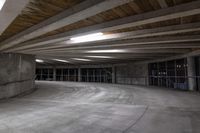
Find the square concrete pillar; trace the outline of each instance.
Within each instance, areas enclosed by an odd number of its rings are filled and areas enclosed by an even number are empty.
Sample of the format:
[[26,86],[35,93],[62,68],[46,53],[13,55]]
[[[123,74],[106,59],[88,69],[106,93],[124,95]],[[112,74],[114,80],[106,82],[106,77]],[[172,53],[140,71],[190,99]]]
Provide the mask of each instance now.
[[192,91],[196,90],[197,85],[196,82],[196,77],[195,79],[196,75],[195,61],[194,57],[187,57],[187,66],[188,78],[189,90]]

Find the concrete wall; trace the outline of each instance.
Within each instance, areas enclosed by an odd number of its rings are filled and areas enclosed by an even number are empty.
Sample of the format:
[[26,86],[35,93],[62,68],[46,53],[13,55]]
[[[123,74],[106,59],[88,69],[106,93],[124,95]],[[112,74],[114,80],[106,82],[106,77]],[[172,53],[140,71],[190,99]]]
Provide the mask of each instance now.
[[35,70],[35,57],[31,55],[13,54],[0,54],[0,99],[12,97],[20,94],[29,92],[33,90],[34,88]]
[[141,64],[134,64],[128,63],[130,64],[126,64],[118,66],[115,67],[116,79],[116,83],[125,84],[130,84],[143,85],[147,85],[148,83],[148,65],[147,63]]

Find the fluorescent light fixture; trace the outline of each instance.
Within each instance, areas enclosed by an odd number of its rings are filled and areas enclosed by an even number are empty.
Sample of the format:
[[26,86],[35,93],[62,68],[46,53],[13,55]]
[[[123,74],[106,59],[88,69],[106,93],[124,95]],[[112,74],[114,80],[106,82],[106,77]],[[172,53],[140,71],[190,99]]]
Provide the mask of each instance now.
[[40,59],[36,59],[35,61],[39,63],[43,63],[44,61]]
[[92,60],[80,58],[72,58],[73,60],[84,61],[90,61]]
[[78,43],[90,42],[95,41],[108,40],[112,40],[123,37],[122,35],[118,33],[114,34],[104,34],[100,32],[98,33],[90,34],[81,36],[73,37],[63,43],[68,45]]
[[6,1],[7,0],[0,0],[0,11],[2,9]]
[[95,58],[112,58],[114,57],[106,56],[86,56],[84,57]]
[[89,53],[119,53],[126,52],[126,50],[118,49],[112,49],[108,50],[96,50],[86,51]]
[[61,62],[68,63],[70,61],[58,59],[53,59],[53,60]]
[[81,36],[70,38],[70,39],[72,42],[73,43],[88,42],[93,41],[106,39],[106,36],[102,35],[104,34],[100,32],[99,33],[95,33]]

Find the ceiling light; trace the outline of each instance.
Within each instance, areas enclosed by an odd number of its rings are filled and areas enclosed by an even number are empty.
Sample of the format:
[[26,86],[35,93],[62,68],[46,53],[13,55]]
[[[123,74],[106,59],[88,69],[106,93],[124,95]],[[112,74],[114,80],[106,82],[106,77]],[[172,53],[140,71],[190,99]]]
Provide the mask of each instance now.
[[0,11],[2,9],[6,1],[7,0],[0,0]]
[[72,58],[73,60],[84,61],[90,61],[92,60],[80,58]]
[[69,39],[74,43],[85,42],[100,40],[106,39],[106,36],[102,35],[104,34],[100,32],[98,33],[91,34],[75,37]]
[[35,61],[39,63],[43,63],[44,61],[40,59],[36,59]]
[[95,58],[112,58],[114,57],[106,56],[86,56],[84,57]]
[[58,59],[53,59],[53,60],[61,62],[68,63],[70,61]]
[[113,49],[109,50],[96,50],[86,51],[89,53],[117,53],[126,52],[126,50],[116,49]]

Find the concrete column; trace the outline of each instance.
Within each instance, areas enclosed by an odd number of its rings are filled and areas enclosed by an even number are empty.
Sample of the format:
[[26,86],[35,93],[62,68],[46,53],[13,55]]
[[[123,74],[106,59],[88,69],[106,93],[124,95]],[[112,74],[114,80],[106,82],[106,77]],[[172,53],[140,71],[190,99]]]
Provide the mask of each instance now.
[[53,81],[56,81],[56,69],[57,68],[53,67]]
[[112,82],[113,84],[116,83],[116,73],[115,66],[112,66]]
[[23,93],[27,93],[34,90],[35,86],[35,56],[30,55],[18,54],[6,54],[0,53],[0,99],[8,98],[11,97],[22,94]]
[[81,82],[81,68],[79,66],[78,71],[78,82]]
[[189,90],[192,91],[196,90],[196,85],[197,87],[196,82],[196,80],[194,76],[196,76],[195,65],[195,61],[194,57],[187,57],[187,65],[188,63],[187,68],[188,75],[189,79],[188,77]]

